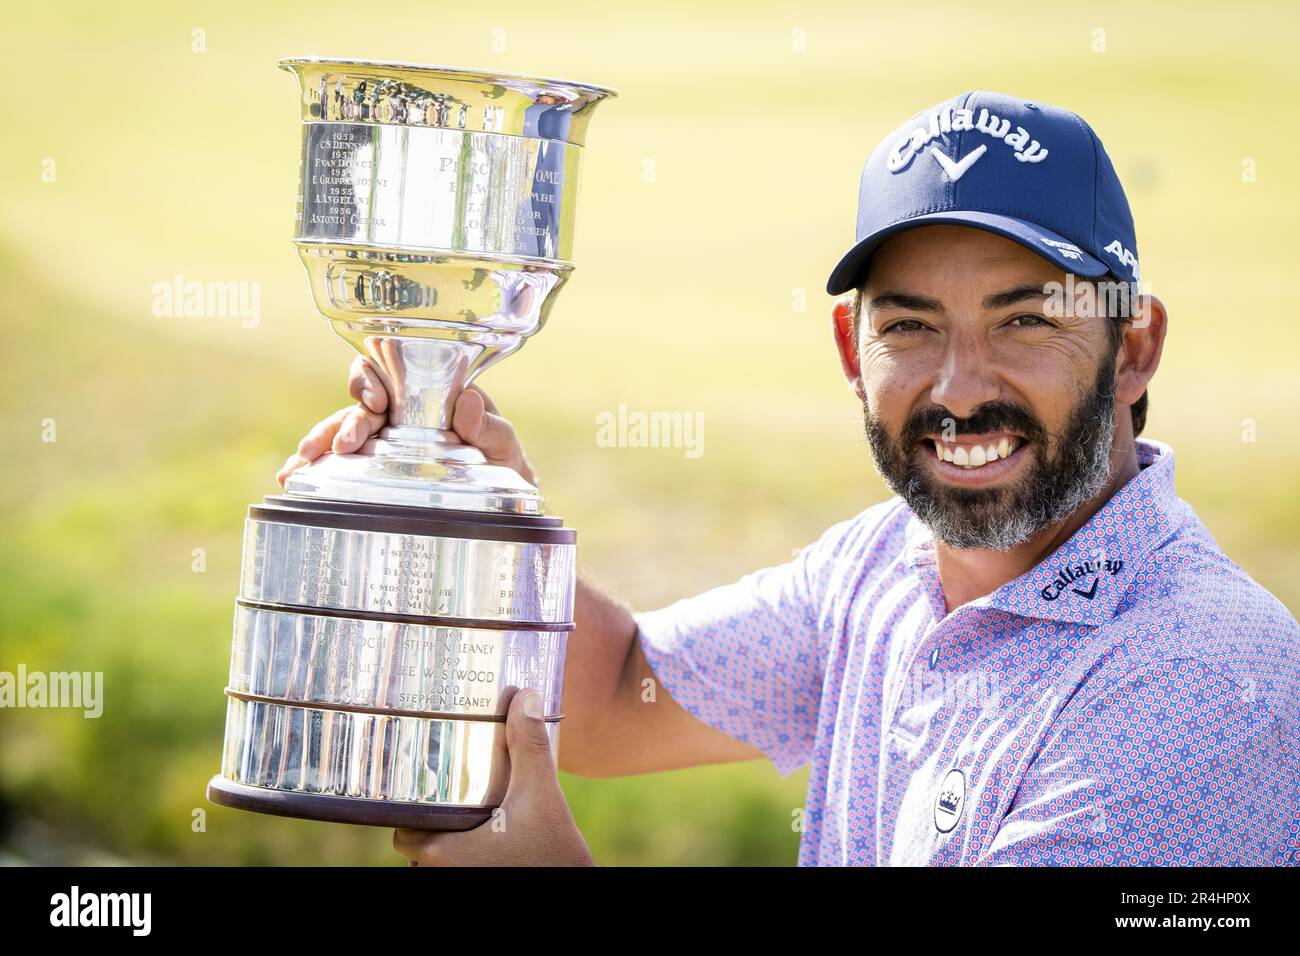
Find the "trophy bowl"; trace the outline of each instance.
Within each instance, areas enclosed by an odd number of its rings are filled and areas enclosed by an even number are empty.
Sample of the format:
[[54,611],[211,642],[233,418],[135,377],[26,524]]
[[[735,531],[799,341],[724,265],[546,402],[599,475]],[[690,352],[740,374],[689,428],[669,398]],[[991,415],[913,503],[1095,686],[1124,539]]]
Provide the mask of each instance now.
[[567,632],[572,631],[576,535],[546,513],[538,489],[512,469],[491,463],[451,431],[451,415],[460,392],[483,370],[516,350],[541,327],[569,273],[577,186],[588,121],[610,89],[534,76],[355,60],[290,58],[279,62],[300,80],[303,128],[296,245],[317,308],[344,340],[369,357],[389,391],[389,424],[354,455],[326,455],[289,476],[284,493],[249,507],[233,636],[222,769],[208,784],[209,800],[239,809],[341,822],[434,829],[467,829],[490,818],[509,782],[503,724],[512,694],[525,686],[540,691],[552,746],[557,746]]

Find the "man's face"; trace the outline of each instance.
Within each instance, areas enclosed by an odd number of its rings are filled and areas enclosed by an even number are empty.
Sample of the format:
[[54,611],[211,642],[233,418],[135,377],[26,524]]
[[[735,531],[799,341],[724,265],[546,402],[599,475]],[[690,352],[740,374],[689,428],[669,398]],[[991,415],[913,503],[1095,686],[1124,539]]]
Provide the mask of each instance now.
[[930,226],[906,231],[890,239],[874,256],[862,298],[858,340],[866,429],[875,460],[885,480],[942,542],[957,548],[1007,550],[1064,518],[1103,489],[1109,477],[1114,428],[1114,356],[1105,317],[1053,316],[1045,288],[1067,280],[1063,272],[1018,244],[986,232],[958,226]]

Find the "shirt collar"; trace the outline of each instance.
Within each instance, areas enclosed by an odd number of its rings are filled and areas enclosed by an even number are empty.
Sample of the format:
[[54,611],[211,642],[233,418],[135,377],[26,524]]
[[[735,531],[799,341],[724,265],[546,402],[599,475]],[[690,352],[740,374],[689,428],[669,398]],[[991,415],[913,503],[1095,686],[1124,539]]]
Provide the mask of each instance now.
[[[1174,452],[1167,444],[1148,439],[1136,440],[1140,471],[1070,538],[1040,564],[985,597],[969,602],[966,607],[989,607],[1026,617],[1099,626],[1114,618],[1120,600],[1134,579],[1145,557],[1170,538],[1190,514],[1188,506],[1177,497],[1174,480]],[[914,568],[933,563],[933,538],[913,515],[907,537],[906,555]]]

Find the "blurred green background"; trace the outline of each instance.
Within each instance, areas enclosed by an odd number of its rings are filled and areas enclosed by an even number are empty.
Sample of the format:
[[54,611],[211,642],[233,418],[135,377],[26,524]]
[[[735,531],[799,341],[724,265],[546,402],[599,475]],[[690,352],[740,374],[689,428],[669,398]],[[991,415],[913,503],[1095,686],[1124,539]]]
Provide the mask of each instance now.
[[[988,88],[1064,105],[1089,118],[1107,145],[1134,204],[1144,276],[1171,309],[1171,330],[1146,432],[1177,448],[1181,491],[1236,560],[1294,610],[1300,602],[1300,455],[1291,424],[1297,408],[1297,96],[1291,4],[1089,4],[653,3],[251,3],[9,4],[0,29],[0,72],[9,95],[0,167],[0,306],[6,338],[0,618],[0,669],[104,671],[105,715],[95,721],[61,710],[0,710],[0,792],[9,822],[0,857],[210,863],[396,863],[390,832],[278,819],[207,806],[203,784],[218,769],[231,618],[244,507],[275,489],[272,476],[308,425],[343,403],[348,350],[314,313],[291,240],[300,132],[294,79],[274,67],[278,56],[308,54],[403,60],[553,75],[615,87],[622,95],[598,110],[588,140],[576,237],[577,270],[543,334],[482,380],[520,429],[555,511],[580,531],[580,563],[589,575],[637,608],[655,607],[784,559],[831,524],[884,497],[828,337],[824,277],[851,241],[859,165],[876,141],[914,112],[967,88]],[[803,804],[806,771],[785,779],[761,763],[614,780],[563,779],[579,824],[603,864],[789,864],[796,855],[791,813]],[[596,415],[619,407],[704,413],[704,454],[596,446]],[[262,321],[154,317],[151,288],[180,274],[187,280],[260,283]],[[207,809],[205,831],[191,827],[194,809]]]

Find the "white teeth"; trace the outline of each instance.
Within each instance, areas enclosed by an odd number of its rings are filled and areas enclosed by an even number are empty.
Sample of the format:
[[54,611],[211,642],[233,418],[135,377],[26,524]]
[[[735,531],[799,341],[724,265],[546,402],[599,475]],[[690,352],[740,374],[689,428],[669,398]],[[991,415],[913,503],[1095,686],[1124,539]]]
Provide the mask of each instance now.
[[980,446],[976,445],[968,446],[957,444],[946,444],[941,440],[933,439],[936,455],[939,459],[967,469],[979,468],[990,462],[1006,458],[1019,447],[1018,439],[1003,437],[998,442]]

